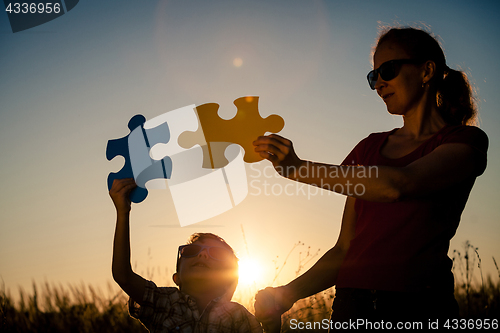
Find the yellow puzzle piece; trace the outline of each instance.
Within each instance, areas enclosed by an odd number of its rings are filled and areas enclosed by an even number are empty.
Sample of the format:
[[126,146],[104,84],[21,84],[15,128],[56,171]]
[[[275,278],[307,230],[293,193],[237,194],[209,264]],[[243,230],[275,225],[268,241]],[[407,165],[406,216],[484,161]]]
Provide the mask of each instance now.
[[197,144],[202,146],[204,155],[203,162],[203,168],[221,168],[225,166],[229,163],[224,154],[227,147],[234,143],[240,145],[245,151],[244,158],[244,162],[251,163],[263,160],[254,150],[253,142],[259,136],[263,135],[267,132],[277,133],[282,130],[284,126],[284,122],[283,118],[277,115],[271,115],[266,118],[262,118],[258,110],[258,96],[249,96],[236,99],[234,103],[237,108],[237,112],[236,116],[229,120],[221,119],[218,114],[219,104],[213,103],[204,104],[196,107],[199,119],[203,132],[199,131],[195,132],[184,132],[179,136],[178,141],[180,146],[187,149],[192,147]]

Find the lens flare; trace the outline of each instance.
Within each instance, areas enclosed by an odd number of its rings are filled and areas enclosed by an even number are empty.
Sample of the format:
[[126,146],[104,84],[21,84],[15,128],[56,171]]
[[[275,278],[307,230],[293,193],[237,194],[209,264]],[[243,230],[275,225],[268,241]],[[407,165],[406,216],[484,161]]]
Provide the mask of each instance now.
[[233,61],[233,65],[236,67],[241,67],[243,63],[243,60],[242,59],[238,57],[239,58],[235,58]]

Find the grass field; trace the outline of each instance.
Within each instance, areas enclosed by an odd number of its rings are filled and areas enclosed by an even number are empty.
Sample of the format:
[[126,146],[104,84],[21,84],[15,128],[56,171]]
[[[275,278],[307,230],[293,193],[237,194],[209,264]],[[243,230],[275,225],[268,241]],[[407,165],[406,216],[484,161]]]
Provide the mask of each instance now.
[[[19,291],[19,301],[14,302],[12,296],[6,292],[4,286],[0,291],[0,332],[14,332],[18,333],[31,332],[80,332],[84,333],[105,332],[148,332],[140,323],[128,315],[126,294],[110,283],[107,292],[96,289],[89,285],[71,286],[54,286],[47,283],[40,285],[33,283],[33,290],[29,292]],[[481,259],[476,248],[466,242],[463,252],[454,251],[454,270],[456,281],[455,295],[460,306],[461,318],[500,318],[500,280],[489,276],[484,279],[480,267]],[[295,318],[300,321],[319,321],[330,316],[335,290],[333,288],[299,301],[283,317],[282,332],[297,332],[288,326],[290,319]],[[253,289],[235,296],[235,299],[253,312]],[[300,265],[296,274],[300,274]]]

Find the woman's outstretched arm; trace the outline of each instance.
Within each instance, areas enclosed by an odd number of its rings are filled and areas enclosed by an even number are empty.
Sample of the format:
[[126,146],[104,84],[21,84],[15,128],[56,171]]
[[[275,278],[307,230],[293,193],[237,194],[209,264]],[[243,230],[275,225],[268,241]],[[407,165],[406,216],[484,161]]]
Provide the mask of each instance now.
[[458,143],[443,144],[425,156],[404,167],[331,165],[307,161],[299,159],[295,152],[291,141],[275,134],[260,137],[254,142],[256,153],[272,162],[278,173],[287,178],[336,192],[348,196],[376,202],[395,202],[403,198],[417,196],[440,190],[474,175],[476,165],[475,152],[469,145]]
[[257,319],[262,322],[264,326],[272,327],[278,325],[277,320],[281,314],[285,312],[298,300],[315,294],[335,285],[339,270],[347,251],[354,236],[356,223],[356,214],[354,207],[356,199],[348,197],[345,205],[340,234],[335,246],[324,254],[308,271],[288,284],[284,286],[276,288],[267,288],[261,291],[256,295],[255,312]]

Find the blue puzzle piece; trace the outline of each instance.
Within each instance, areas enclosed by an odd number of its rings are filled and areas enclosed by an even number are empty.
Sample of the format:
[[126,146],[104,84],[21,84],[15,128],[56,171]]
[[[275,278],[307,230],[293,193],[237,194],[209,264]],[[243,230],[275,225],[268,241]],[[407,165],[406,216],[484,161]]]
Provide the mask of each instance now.
[[150,158],[149,153],[150,148],[158,143],[167,143],[170,139],[168,125],[165,123],[154,128],[145,130],[143,126],[146,120],[144,116],[140,115],[136,115],[129,120],[128,127],[130,131],[129,135],[119,139],[109,140],[106,149],[106,156],[109,161],[119,155],[124,157],[125,163],[122,169],[116,173],[110,173],[108,176],[108,191],[111,187],[114,179],[135,178],[138,187],[131,192],[130,197],[131,201],[135,203],[141,202],[148,196],[148,191],[145,187],[146,182],[153,179],[166,178],[170,178],[172,167],[172,162],[169,156],[157,161]]
[[150,148],[159,143],[168,143],[170,139],[170,133],[168,123],[164,122],[152,128],[145,129],[143,125],[134,129],[128,136],[128,146],[130,157],[131,165],[135,180],[138,186],[144,188],[146,187],[146,182],[153,179],[170,179],[172,168],[172,160],[167,156],[160,160],[153,160],[150,156]]

